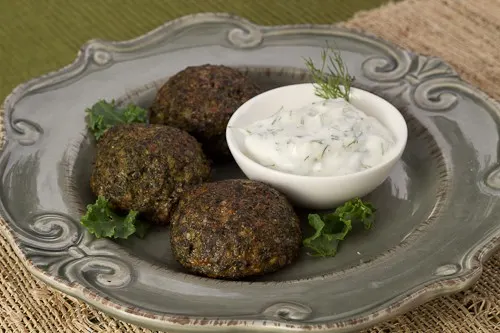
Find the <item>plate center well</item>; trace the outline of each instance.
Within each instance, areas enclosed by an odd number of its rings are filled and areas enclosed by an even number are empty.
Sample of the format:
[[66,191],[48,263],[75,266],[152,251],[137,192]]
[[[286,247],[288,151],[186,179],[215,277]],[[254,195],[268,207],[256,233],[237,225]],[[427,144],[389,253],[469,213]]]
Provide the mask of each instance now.
[[[373,203],[377,209],[377,215],[373,230],[364,231],[362,225],[354,226],[353,232],[340,244],[338,254],[331,258],[319,258],[308,255],[307,250],[302,249],[299,259],[293,264],[275,273],[251,279],[254,281],[286,281],[310,278],[341,271],[373,260],[395,247],[402,246],[410,239],[413,232],[419,225],[429,219],[436,205],[444,171],[439,154],[430,155],[436,146],[432,136],[412,117],[408,123],[409,135],[407,147],[401,159],[394,167],[388,179],[365,199]],[[144,240],[133,237],[127,240],[116,242],[132,255],[170,270],[187,273],[174,259],[170,248],[169,227],[153,230]],[[295,69],[267,68],[244,69],[266,90],[283,85],[310,82],[305,72]],[[77,163],[75,167],[85,164],[80,170],[75,170],[74,174],[80,185],[75,187],[79,189],[82,203],[87,204],[95,200],[88,185],[91,170],[88,166],[96,147],[83,145],[79,154],[86,163]],[[162,82],[155,82],[139,88],[119,99],[118,102],[126,104],[132,102],[145,107],[149,106]],[[245,177],[233,160],[224,164],[214,164],[212,181],[218,180]],[[307,221],[307,214],[316,212],[300,209],[296,211],[301,217],[303,230],[306,236],[313,232]]]

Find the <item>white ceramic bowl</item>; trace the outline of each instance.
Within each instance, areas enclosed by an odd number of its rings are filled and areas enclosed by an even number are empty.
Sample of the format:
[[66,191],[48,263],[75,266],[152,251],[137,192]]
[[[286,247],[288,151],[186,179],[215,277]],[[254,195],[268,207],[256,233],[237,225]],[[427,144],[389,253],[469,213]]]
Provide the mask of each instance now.
[[251,99],[245,103],[234,113],[229,121],[226,131],[226,137],[229,148],[236,162],[248,178],[268,184],[285,194],[296,205],[312,209],[329,209],[355,197],[362,197],[375,189],[388,177],[392,168],[400,158],[405,148],[407,140],[407,126],[405,120],[397,109],[387,101],[369,92],[351,87],[349,102],[362,111],[378,119],[394,136],[395,144],[385,156],[381,163],[368,169],[355,173],[339,176],[306,176],[287,173],[265,167],[248,157],[244,143],[244,135],[237,129],[248,125],[256,121],[270,116],[283,106],[285,108],[295,108],[320,100],[314,93],[314,84],[307,83],[286,86],[267,91]]

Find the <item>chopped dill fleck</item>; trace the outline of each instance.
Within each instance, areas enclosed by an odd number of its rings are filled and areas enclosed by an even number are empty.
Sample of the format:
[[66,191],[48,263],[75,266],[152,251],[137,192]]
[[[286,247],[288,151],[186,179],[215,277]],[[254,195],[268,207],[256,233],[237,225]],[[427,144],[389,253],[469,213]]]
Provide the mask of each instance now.
[[305,162],[308,158],[309,160],[310,155],[309,155],[304,159]]
[[344,147],[347,148],[359,142],[357,141],[359,140],[354,139],[356,140],[354,140]]
[[335,135],[331,135],[331,139],[334,140],[339,140],[339,137]]
[[284,106],[281,106],[281,108],[273,114],[270,116],[273,117],[279,114],[284,108]]
[[271,124],[272,125],[274,125],[277,121],[281,119],[281,116],[277,117],[276,117]]
[[322,152],[321,157],[322,158],[323,158],[325,153],[329,146],[330,145],[326,145]]
[[303,125],[304,125],[305,122],[304,117],[302,117],[300,122],[302,126]]
[[310,141],[312,143],[324,144],[324,141],[323,140],[315,139]]

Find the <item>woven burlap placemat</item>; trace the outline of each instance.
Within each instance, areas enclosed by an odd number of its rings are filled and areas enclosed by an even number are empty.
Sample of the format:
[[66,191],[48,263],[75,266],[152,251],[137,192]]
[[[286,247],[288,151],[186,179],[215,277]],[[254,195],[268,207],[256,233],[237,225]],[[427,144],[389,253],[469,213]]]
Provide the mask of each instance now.
[[[464,79],[477,86],[494,98],[500,99],[500,67],[495,63],[500,57],[500,47],[496,42],[500,32],[500,0],[411,0],[385,6],[381,8],[359,14],[343,25],[350,28],[367,31],[416,52],[441,57],[451,64]],[[75,299],[57,292],[32,278],[7,242],[4,236],[0,236],[0,332],[151,332],[145,329],[113,319]],[[439,298],[415,309],[389,322],[383,323],[363,332],[368,333],[382,332],[386,333],[407,332],[500,332],[500,251],[485,263],[483,275],[473,287],[466,291],[451,296]]]

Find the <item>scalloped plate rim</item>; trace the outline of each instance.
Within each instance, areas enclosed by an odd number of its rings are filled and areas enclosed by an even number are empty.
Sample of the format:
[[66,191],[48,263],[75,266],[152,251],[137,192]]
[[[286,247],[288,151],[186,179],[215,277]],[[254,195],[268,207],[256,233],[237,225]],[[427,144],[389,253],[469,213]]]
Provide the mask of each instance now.
[[[349,320],[335,322],[331,325],[326,323],[306,325],[296,322],[285,323],[281,321],[265,320],[251,320],[253,328],[258,328],[268,331],[296,331],[302,329],[315,332],[325,331],[346,332],[355,329],[362,329],[392,318],[432,299],[467,289],[479,279],[483,270],[483,263],[500,248],[500,228],[493,234],[485,235],[477,248],[470,250],[474,253],[468,256],[471,261],[470,267],[465,267],[459,276],[447,277],[420,286],[419,290],[406,295],[395,307],[392,303],[390,309],[386,308],[356,319],[354,323]],[[176,19],[167,21],[156,28],[134,38],[120,41],[92,39],[83,44],[80,48],[74,61],[63,67],[31,79],[16,86],[4,100],[3,109],[11,108],[37,85],[45,83],[62,74],[71,72],[86,64],[89,57],[88,52],[93,46],[122,47],[147,39],[151,35],[160,34],[177,23],[197,18],[221,20],[233,20],[246,27],[251,27],[261,31],[284,31],[313,33],[315,29],[322,30],[325,34],[334,35],[339,32],[353,33],[389,46],[392,50],[403,51],[415,55],[420,55],[365,31],[344,27],[338,24],[294,24],[269,26],[257,25],[244,18],[226,13],[211,13],[207,12],[182,16]],[[189,321],[208,320],[208,318],[190,316],[164,315],[154,318],[145,311],[135,309],[133,313],[127,311],[120,305],[108,300],[103,305],[102,299],[96,300],[88,296],[93,293],[80,284],[62,281],[33,265],[19,246],[15,233],[9,226],[10,222],[2,203],[0,203],[0,215],[6,222],[0,222],[0,230],[30,273],[41,281],[61,292],[78,298],[104,312],[129,322],[159,329],[192,330],[215,331],[225,328],[240,330],[246,330],[245,319],[236,320],[216,319],[217,326],[193,325]],[[485,102],[500,111],[500,104],[482,91],[463,80],[448,63],[436,56],[428,56],[428,58],[438,60],[448,67],[464,87],[468,88]],[[4,134],[0,155],[2,159],[10,149],[5,124],[10,124],[10,112],[4,112],[3,116],[4,124],[2,129]]]

